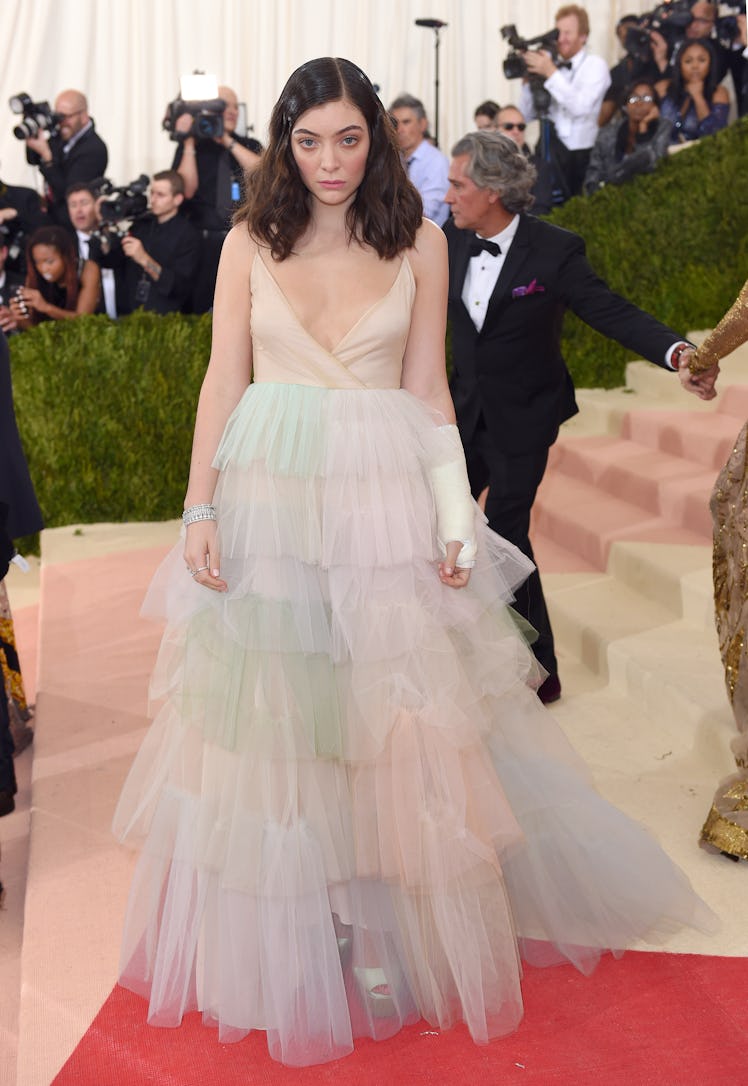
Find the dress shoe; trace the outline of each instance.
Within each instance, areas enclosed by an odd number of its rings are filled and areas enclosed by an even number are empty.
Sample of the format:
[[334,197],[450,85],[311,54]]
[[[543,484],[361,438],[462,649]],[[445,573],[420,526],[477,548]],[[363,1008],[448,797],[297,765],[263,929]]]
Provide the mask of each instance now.
[[557,674],[549,674],[537,691],[539,698],[543,704],[549,704],[559,700],[561,696],[561,686],[559,678]]
[[15,810],[15,801],[12,792],[6,790],[4,791],[0,791],[0,817],[1,817],[10,813]]

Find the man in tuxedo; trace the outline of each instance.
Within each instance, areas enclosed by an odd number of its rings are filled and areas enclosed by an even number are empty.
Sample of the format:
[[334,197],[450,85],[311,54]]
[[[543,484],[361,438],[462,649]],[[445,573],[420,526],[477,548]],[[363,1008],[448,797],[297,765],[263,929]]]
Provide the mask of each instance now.
[[[451,389],[474,496],[488,487],[486,513],[490,526],[534,560],[529,534],[531,507],[561,423],[577,412],[572,380],[560,351],[563,316],[567,307],[592,327],[653,362],[674,371],[688,362],[690,346],[683,338],[614,292],[596,275],[586,259],[584,241],[575,234],[528,215],[535,171],[515,142],[496,132],[478,132],[467,135],[453,148],[446,199],[453,217],[445,226],[449,250],[449,313],[451,324],[453,363]],[[561,691],[552,632],[537,570],[518,592],[515,606],[539,633],[533,651],[549,675],[539,690],[542,701],[556,701]],[[705,380],[698,387],[708,396]]]

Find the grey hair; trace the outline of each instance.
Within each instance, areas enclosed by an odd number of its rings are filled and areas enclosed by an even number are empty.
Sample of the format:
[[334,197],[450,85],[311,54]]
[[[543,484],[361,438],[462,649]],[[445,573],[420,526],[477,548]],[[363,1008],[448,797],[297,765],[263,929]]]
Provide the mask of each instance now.
[[500,194],[502,204],[508,213],[515,214],[529,209],[534,201],[531,191],[536,179],[536,171],[525,153],[509,138],[497,132],[483,130],[467,134],[454,145],[451,152],[453,157],[467,155],[469,160],[465,172],[478,188],[490,189]]
[[413,110],[418,120],[426,119],[426,112],[422,101],[411,95],[406,93],[402,93],[391,103],[388,112],[392,112],[397,109],[409,109]]

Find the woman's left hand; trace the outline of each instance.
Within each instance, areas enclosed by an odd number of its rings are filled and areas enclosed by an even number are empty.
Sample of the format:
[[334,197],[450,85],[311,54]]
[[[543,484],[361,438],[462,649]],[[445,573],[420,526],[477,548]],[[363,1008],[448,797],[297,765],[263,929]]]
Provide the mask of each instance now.
[[438,569],[439,577],[442,583],[452,588],[463,588],[469,583],[471,569],[456,566],[456,561],[462,548],[462,544],[459,540],[446,544],[446,558],[439,563]]

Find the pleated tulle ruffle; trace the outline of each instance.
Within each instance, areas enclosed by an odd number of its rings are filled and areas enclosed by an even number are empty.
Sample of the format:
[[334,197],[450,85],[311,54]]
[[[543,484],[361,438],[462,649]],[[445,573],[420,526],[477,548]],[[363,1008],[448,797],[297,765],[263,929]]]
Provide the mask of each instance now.
[[508,605],[531,565],[516,549],[489,531],[476,508],[479,554],[468,588],[457,592],[440,584],[429,469],[445,456],[437,417],[403,390],[357,391],[261,384],[249,388],[228,426],[217,457],[220,565],[230,591],[216,595],[186,579],[180,543],[160,567],[144,609],[168,622],[150,691],[158,712],[128,777],[115,816],[115,832],[145,840],[130,898],[122,956],[122,982],[147,996],[153,1024],[176,1025],[186,1010],[199,1008],[224,1040],[236,1040],[252,1029],[266,1029],[271,1055],[292,1065],[320,1062],[348,1053],[356,1036],[385,1037],[422,1016],[442,1029],[463,1020],[479,1043],[514,1030],[522,1016],[520,955],[540,963],[568,959],[587,971],[605,949],[620,950],[640,936],[659,939],[679,923],[709,927],[714,918],[650,837],[593,791],[585,769],[533,692],[543,677]]

